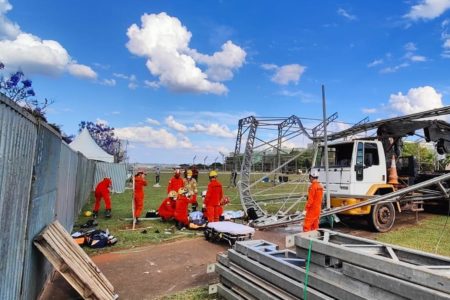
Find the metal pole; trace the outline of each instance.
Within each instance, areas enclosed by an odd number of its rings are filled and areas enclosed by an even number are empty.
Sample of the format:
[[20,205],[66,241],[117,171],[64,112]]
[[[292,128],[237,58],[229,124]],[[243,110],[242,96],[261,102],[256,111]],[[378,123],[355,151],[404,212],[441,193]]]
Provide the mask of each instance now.
[[325,181],[326,187],[326,208],[330,208],[331,206],[330,201],[329,180],[328,168],[329,164],[328,159],[327,135],[326,111],[326,109],[325,88],[323,84],[322,87],[322,94],[323,114],[324,135],[324,144],[325,164],[325,173],[326,183]]

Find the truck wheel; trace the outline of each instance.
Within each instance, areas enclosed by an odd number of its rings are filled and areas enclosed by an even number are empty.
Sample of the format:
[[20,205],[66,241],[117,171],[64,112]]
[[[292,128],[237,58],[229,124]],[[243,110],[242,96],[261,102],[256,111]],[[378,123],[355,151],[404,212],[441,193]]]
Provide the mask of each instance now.
[[385,232],[389,231],[392,227],[395,221],[395,209],[393,203],[382,203],[384,204],[379,204],[372,206],[371,210],[371,214],[369,216],[369,223],[374,230],[380,232]]

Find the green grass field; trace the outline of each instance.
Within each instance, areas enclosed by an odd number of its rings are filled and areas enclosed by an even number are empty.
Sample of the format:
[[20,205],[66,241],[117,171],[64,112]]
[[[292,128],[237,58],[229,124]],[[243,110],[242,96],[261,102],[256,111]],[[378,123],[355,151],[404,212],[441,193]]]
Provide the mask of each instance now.
[[[131,222],[123,219],[132,217],[131,209],[132,193],[131,187],[121,194],[112,194],[112,210],[113,216],[110,220],[103,217],[103,202],[98,220],[100,229],[107,229],[118,238],[118,242],[115,246],[97,250],[85,248],[87,252],[91,254],[123,249],[127,249],[144,245],[158,243],[174,239],[196,237],[203,234],[199,231],[192,231],[188,230],[182,231],[175,230],[171,222],[165,223],[159,221],[142,221],[137,230],[131,231]],[[384,234],[379,234],[377,239],[384,242],[449,256],[450,255],[450,223],[446,228],[447,234],[444,234],[437,248],[436,245],[446,221],[446,216],[436,215],[420,221],[418,225],[396,229]],[[270,213],[276,212],[281,205],[275,201],[267,201],[268,197],[275,198],[281,195],[296,197],[306,194],[307,188],[306,177],[298,175],[289,175],[289,183],[275,186],[271,183],[259,182],[252,190],[262,207]],[[150,173],[147,177],[148,184],[145,190],[144,213],[149,210],[156,210],[167,195],[166,188],[172,173],[161,173],[160,188],[153,187],[155,176]],[[230,197],[232,203],[225,208],[231,210],[242,210],[237,188],[228,187],[230,173],[219,173],[219,177],[224,189],[224,194]],[[198,187],[199,193],[207,188],[208,177],[206,172],[200,172],[199,177]],[[92,194],[90,201],[85,206],[82,211],[92,210],[94,199]],[[89,219],[81,214],[77,220],[77,224],[83,224]],[[303,210],[303,202],[292,209],[292,212]],[[261,174],[252,174],[252,181],[261,178]],[[198,197],[199,202],[201,206],[201,197]],[[147,233],[141,233],[145,229]]]

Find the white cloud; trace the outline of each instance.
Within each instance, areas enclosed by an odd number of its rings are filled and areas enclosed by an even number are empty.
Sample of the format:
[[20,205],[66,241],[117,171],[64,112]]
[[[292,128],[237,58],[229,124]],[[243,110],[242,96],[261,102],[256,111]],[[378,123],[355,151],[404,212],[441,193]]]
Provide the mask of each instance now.
[[98,76],[90,67],[79,64],[71,58],[67,51],[61,44],[56,41],[43,39],[30,33],[21,32],[19,25],[12,22],[6,17],[6,13],[12,9],[11,4],[6,0],[0,0],[0,52],[2,55],[2,61],[8,69],[15,70],[20,69],[28,74],[59,75],[65,71],[77,77],[90,79],[94,79]]
[[381,70],[380,69],[380,73],[384,74],[389,73],[394,73],[403,68],[405,68],[409,66],[409,64],[407,63],[403,63],[392,67],[388,67]]
[[151,127],[147,126],[141,127],[132,127],[116,128],[114,131],[116,136],[120,139],[127,140],[130,142],[141,143],[150,148],[164,148],[168,149],[181,147],[184,148],[192,148],[192,144],[188,138],[184,136],[177,137],[165,129],[161,129],[157,130]]
[[346,9],[340,8],[337,11],[338,15],[342,16],[349,20],[355,20],[357,19],[355,15],[352,15],[345,10]]
[[160,122],[151,118],[147,118],[146,121],[148,124],[153,125],[158,125],[156,126],[160,125]]
[[446,49],[450,49],[450,38],[446,40],[445,41],[443,45],[444,48]]
[[115,86],[116,84],[116,80],[114,79],[103,79],[100,83],[100,84],[108,86]]
[[376,60],[375,60],[368,64],[367,67],[370,67],[368,68],[374,67],[378,65],[383,64],[383,60],[382,59],[378,59]]
[[416,51],[417,49],[416,45],[414,43],[410,42],[408,42],[404,47],[406,51],[411,52]]
[[428,20],[438,17],[443,14],[446,10],[450,8],[450,0],[424,0],[419,4],[412,6],[410,12],[403,17],[413,20],[421,19]]
[[427,58],[425,56],[417,55],[412,55],[410,58],[411,61],[416,62],[423,62],[427,61]]
[[423,87],[411,88],[405,96],[400,92],[390,95],[389,104],[390,108],[395,110],[404,114],[409,114],[442,107],[443,107],[442,94],[439,94],[433,87],[429,86],[425,86]]
[[97,118],[96,120],[96,124],[97,124],[101,125],[99,124],[108,125],[109,123],[109,122],[103,119]]
[[275,74],[271,77],[271,81],[281,85],[287,85],[291,82],[297,84],[301,76],[305,72],[306,67],[296,64],[285,65],[280,67],[273,64],[262,64],[261,67],[266,70],[275,71]]
[[115,77],[127,80],[129,80],[129,76],[121,73],[113,73],[113,77],[114,75]]
[[165,123],[171,128],[177,131],[182,132],[187,132],[188,130],[187,126],[186,126],[183,124],[176,121],[172,115],[170,115],[165,119]]
[[441,24],[443,31],[441,34],[441,38],[443,42],[442,46],[443,50],[442,54],[440,55],[446,58],[450,58],[450,35],[448,32],[449,29],[448,26],[450,24],[450,20],[449,19],[445,19]]
[[118,111],[114,111],[110,113],[113,115],[118,115],[121,113]]
[[200,132],[205,133],[209,135],[214,136],[228,138],[234,138],[236,137],[236,133],[232,132],[226,125],[220,125],[216,123],[212,123],[214,124],[205,125],[201,124],[194,124],[194,126],[190,128],[189,127],[189,131],[194,132]]
[[377,109],[375,108],[364,108],[363,107],[362,112],[368,114],[373,114],[377,112]]
[[128,88],[132,90],[135,90],[138,86],[135,82],[131,82],[128,84]]
[[159,82],[146,80],[145,79],[144,84],[145,86],[149,88],[156,89],[158,89],[160,86]]
[[[233,71],[244,64],[246,52],[228,40],[222,47],[222,51],[215,53],[211,56],[202,54],[194,49],[190,49],[189,45],[192,35],[178,19],[170,16],[163,12],[159,14],[144,14],[141,18],[141,27],[135,24],[129,27],[127,33],[129,40],[126,45],[131,53],[147,58],[146,66],[153,75],[159,78],[159,83],[174,91],[182,92],[225,94],[228,90],[224,84],[217,82],[233,78]],[[199,68],[196,63],[207,64],[206,72]]]

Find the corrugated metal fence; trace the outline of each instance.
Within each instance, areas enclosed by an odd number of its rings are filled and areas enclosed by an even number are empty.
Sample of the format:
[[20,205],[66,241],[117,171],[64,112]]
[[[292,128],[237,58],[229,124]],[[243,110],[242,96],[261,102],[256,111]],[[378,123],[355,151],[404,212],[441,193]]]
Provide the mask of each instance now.
[[94,183],[95,162],[87,159],[82,154],[74,152],[61,140],[61,136],[47,124],[38,120],[0,93],[0,258],[0,299],[36,299],[41,291],[52,269],[47,261],[33,245],[33,238],[47,225],[57,218],[69,232],[72,228],[74,219],[88,199]]

